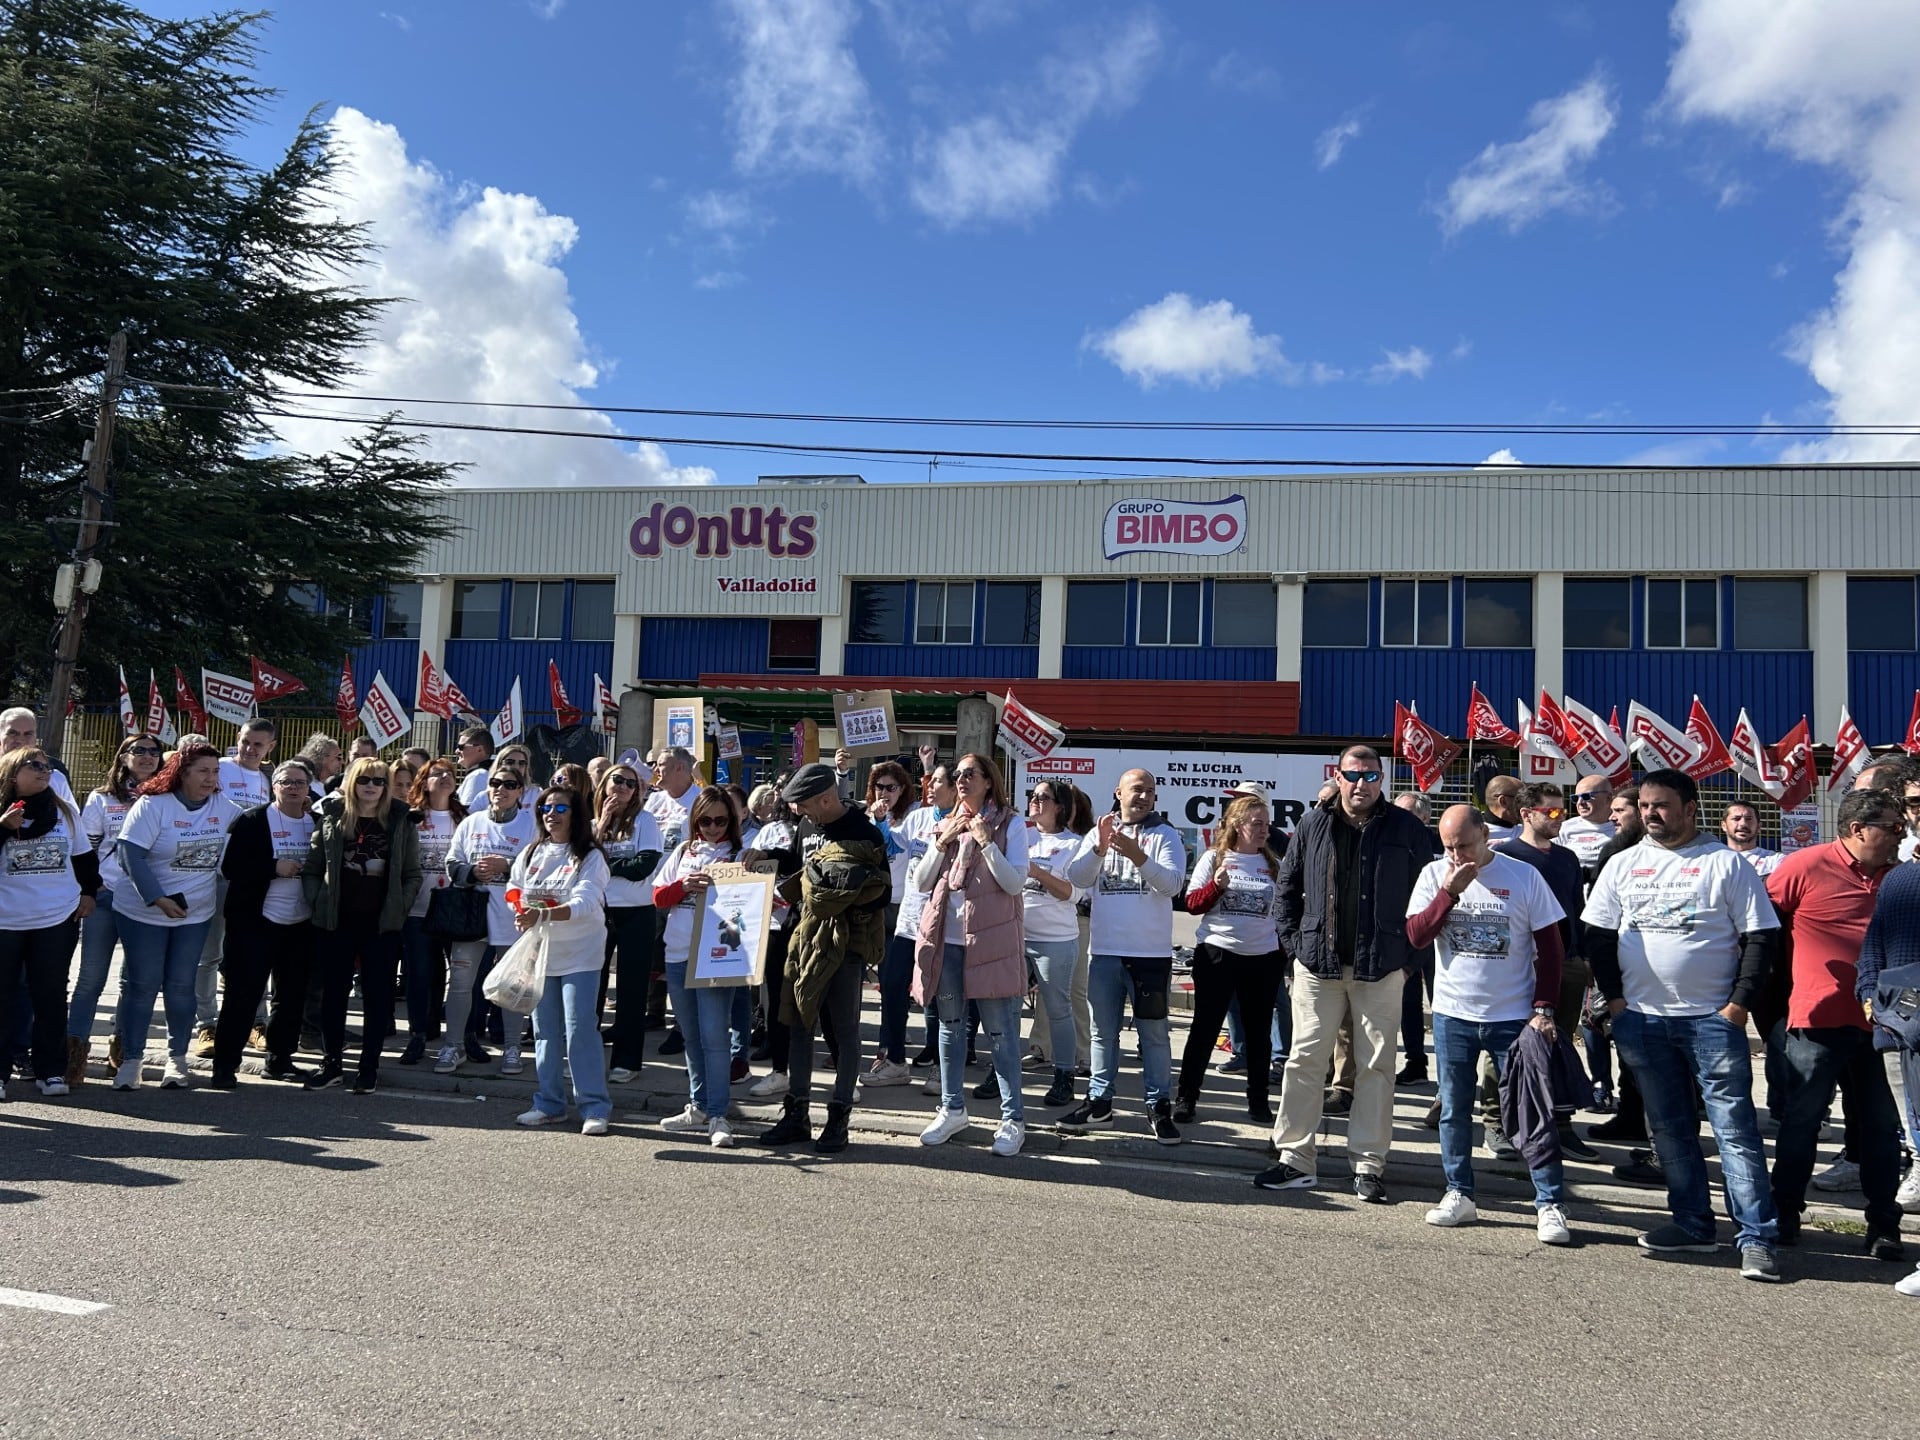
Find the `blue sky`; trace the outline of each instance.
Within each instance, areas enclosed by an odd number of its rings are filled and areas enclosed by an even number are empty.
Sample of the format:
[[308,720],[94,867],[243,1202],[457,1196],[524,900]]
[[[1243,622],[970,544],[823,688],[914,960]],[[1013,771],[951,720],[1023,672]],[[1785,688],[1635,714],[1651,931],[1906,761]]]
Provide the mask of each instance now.
[[[1919,376],[1920,182],[1913,169],[1920,7],[1879,0],[1748,0],[1447,6],[1077,4],[1054,0],[743,0],[641,5],[602,0],[304,0],[284,6],[263,32],[262,77],[284,93],[254,142],[265,157],[309,106],[324,107],[349,163],[340,201],[387,249],[365,282],[410,300],[366,358],[369,389],[470,400],[983,417],[1269,421],[1727,422],[1907,421]],[[1504,444],[1525,461],[1739,463],[1778,458],[1901,458],[1913,442],[1660,441],[1639,437],[1199,436],[864,428],[868,444],[1479,463]],[[591,483],[852,468],[874,480],[926,478],[926,466],[599,443],[445,436],[438,443],[491,483]],[[846,442],[853,430],[697,419],[585,416],[558,424],[671,435]],[[317,445],[337,427],[293,424],[292,442]],[[978,465],[941,472],[1001,479],[1027,471]]]

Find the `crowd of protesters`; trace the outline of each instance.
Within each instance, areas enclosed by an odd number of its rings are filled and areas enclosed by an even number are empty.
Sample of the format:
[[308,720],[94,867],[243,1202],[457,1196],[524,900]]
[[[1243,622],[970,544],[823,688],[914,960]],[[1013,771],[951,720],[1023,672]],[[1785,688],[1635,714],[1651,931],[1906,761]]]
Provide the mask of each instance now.
[[[1868,1256],[1902,1263],[1901,1215],[1920,1210],[1920,762],[1875,759],[1839,804],[1835,839],[1783,855],[1760,846],[1758,812],[1736,800],[1710,836],[1691,777],[1657,769],[1624,790],[1588,775],[1573,790],[1497,776],[1484,799],[1428,816],[1424,796],[1386,800],[1385,767],[1372,746],[1353,744],[1289,837],[1259,785],[1230,792],[1209,846],[1191,856],[1141,769],[1098,798],[1051,777],[1016,798],[990,755],[920,753],[871,765],[859,795],[845,752],[758,787],[702,786],[692,754],[665,748],[641,764],[564,765],[537,785],[530,751],[469,728],[451,758],[315,739],[275,767],[273,721],[247,721],[230,756],[200,738],[129,737],[84,801],[38,744],[34,715],[0,712],[0,997],[18,997],[11,1070],[54,1099],[86,1081],[114,950],[122,956],[104,1072],[119,1092],[143,1086],[155,1004],[165,1017],[160,1086],[235,1088],[249,1049],[269,1082],[373,1092],[404,1004],[403,1066],[521,1072],[529,1022],[537,1087],[521,1126],[552,1126],[577,1110],[584,1135],[607,1135],[615,1088],[639,1078],[650,1029],[685,1066],[687,1104],[661,1128],[736,1146],[734,1085],[782,1110],[756,1144],[842,1151],[861,1094],[920,1082],[939,1102],[920,1142],[939,1146],[972,1125],[969,1099],[997,1101],[991,1153],[1019,1154],[1033,1103],[1068,1133],[1114,1126],[1126,1029],[1139,1056],[1146,1132],[1168,1146],[1195,1117],[1225,1023],[1249,1121],[1270,1129],[1273,1162],[1254,1182],[1270,1192],[1314,1188],[1326,1116],[1342,1113],[1354,1194],[1384,1204],[1396,1089],[1431,1083],[1445,1188],[1424,1220],[1445,1230],[1477,1221],[1473,1142],[1529,1171],[1541,1243],[1570,1244],[1565,1159],[1597,1159],[1590,1141],[1643,1143],[1615,1173],[1665,1186],[1670,1217],[1637,1241],[1651,1255],[1712,1254],[1719,1245],[1699,1122],[1715,1140],[1741,1275],[1780,1280],[1779,1249],[1798,1243],[1808,1188],[1862,1193]],[[727,866],[773,872],[776,896],[760,985],[694,983],[689,968],[706,896]],[[1176,1076],[1169,1027],[1179,912],[1194,916],[1192,1022]],[[486,979],[532,935],[543,959],[520,1010],[490,1003]],[[1845,1110],[1843,1157],[1816,1175],[1817,1141],[1837,1095]],[[860,1010],[870,971],[881,995],[878,1045],[863,1069]],[[813,1128],[813,1064],[822,1040],[834,1073],[821,1128]],[[1904,1114],[1887,1079],[1886,1051],[1898,1053]],[[1749,1024],[1764,1051],[1757,1107]],[[924,1017],[924,1048],[907,1056],[915,1011]],[[1578,1110],[1609,1117],[1577,1134]],[[1895,1286],[1920,1296],[1920,1271]]]

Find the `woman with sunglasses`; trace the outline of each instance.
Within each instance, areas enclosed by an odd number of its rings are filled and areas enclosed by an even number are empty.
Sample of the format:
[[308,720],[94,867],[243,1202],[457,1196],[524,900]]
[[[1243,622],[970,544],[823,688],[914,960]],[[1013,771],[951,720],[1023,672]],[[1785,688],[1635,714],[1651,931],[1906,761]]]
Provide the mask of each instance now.
[[115,850],[125,881],[112,896],[123,959],[116,1027],[124,1056],[114,1075],[114,1090],[137,1089],[156,997],[163,997],[168,1031],[168,1054],[163,1073],[162,1088],[186,1088],[190,1082],[186,1061],[194,1023],[198,961],[216,901],[217,876],[236,809],[219,791],[218,753],[212,746],[183,744],[148,781],[137,787]]
[[[537,837],[534,812],[521,806],[523,782],[512,766],[503,760],[487,780],[488,809],[468,815],[456,828],[445,863],[450,885],[466,888],[485,886],[487,897],[487,934],[484,939],[452,942],[448,948],[448,975],[443,1042],[436,1059],[435,1073],[453,1074],[464,1059],[481,1063],[490,1057],[467,1032],[479,976],[486,963],[518,937],[514,913],[504,897],[513,860]],[[524,1066],[517,1043],[503,1051],[500,1074],[519,1074]]]
[[[137,788],[157,773],[165,752],[158,738],[140,734],[124,740],[117,749],[105,782],[89,795],[81,812],[81,826],[97,857],[101,882],[92,910],[81,922],[80,965],[68,1006],[66,1083],[73,1088],[84,1081],[96,1014],[119,937],[112,891],[125,880],[116,855],[117,843]],[[118,1068],[122,1059],[118,1034],[109,1040],[109,1070]]]
[[[97,860],[81,826],[79,812],[52,787],[53,765],[43,750],[29,746],[0,756],[0,994],[9,1017],[23,981],[32,1007],[31,1060],[38,1090],[48,1098],[68,1095],[64,1025],[67,1012],[66,976],[82,919],[91,911],[100,882]],[[3,1075],[0,1071],[0,1098],[4,1098]]]
[[[768,934],[767,955],[759,998],[765,1020],[764,1056],[757,1048],[753,1057],[770,1060],[771,1072],[748,1087],[748,1095],[758,1099],[783,1098],[789,1092],[788,1061],[790,1029],[780,1018],[780,996],[794,917],[793,908],[776,894]],[[761,785],[751,792],[749,809],[758,822],[752,846],[743,845],[742,861],[747,863],[797,852],[797,820],[780,792],[788,777],[782,775],[771,785]]]
[[689,839],[666,856],[655,878],[654,903],[667,912],[662,943],[672,1011],[683,1035],[691,1101],[683,1111],[661,1122],[669,1133],[706,1133],[712,1146],[730,1149],[736,1141],[728,1119],[731,1065],[730,1020],[736,986],[690,987],[686,983],[690,956],[711,880],[705,872],[712,865],[737,861],[741,855],[738,820],[725,792],[711,788],[702,791],[688,811]]
[[962,755],[952,773],[959,801],[955,810],[932,831],[927,852],[912,870],[913,885],[927,895],[915,950],[914,999],[938,1005],[942,1107],[920,1136],[923,1145],[939,1145],[969,1126],[964,1073],[968,1003],[976,1005],[989,1046],[1001,1101],[1001,1121],[991,1146],[995,1155],[1016,1156],[1025,1141],[1019,1038],[1019,1008],[1028,987],[1022,895],[1029,872],[1028,826],[1009,807],[997,768],[983,755]]
[[362,1041],[353,1093],[364,1094],[375,1090],[381,1047],[392,1026],[394,984],[403,925],[422,885],[419,832],[406,802],[390,793],[390,771],[377,756],[357,758],[347,770],[340,790],[315,806],[316,822],[302,878],[316,933],[316,967],[321,983],[322,1069],[306,1083],[310,1090],[343,1084],[347,1008],[357,962],[362,1000]]
[[565,1084],[570,1071],[573,1100],[581,1112],[583,1135],[607,1135],[612,1108],[595,1006],[606,938],[605,895],[610,873],[595,837],[586,795],[577,790],[550,784],[541,791],[534,807],[540,836],[513,861],[507,887],[519,890],[520,904],[513,921],[519,934],[538,928],[545,940],[545,984],[533,1015],[537,1090],[531,1107],[516,1118],[521,1126],[537,1127],[563,1122],[567,1112]]
[[663,846],[657,821],[643,806],[645,788],[636,767],[619,762],[606,770],[596,796],[594,830],[611,874],[605,896],[608,937],[605,950],[612,963],[616,997],[609,1081],[626,1085],[638,1077],[643,1065],[647,997],[655,962],[657,935],[652,879],[661,859]]
[[870,768],[864,800],[867,814],[881,830],[888,856],[892,887],[886,918],[889,941],[879,973],[882,1018],[879,1039],[872,1065],[859,1079],[864,1088],[910,1085],[913,1077],[905,1056],[905,1031],[912,975],[912,937],[897,934],[901,909],[909,894],[908,873],[912,863],[924,854],[932,816],[915,825],[912,819],[923,809],[918,804],[918,789],[902,764],[884,759]]
[[1027,960],[1036,978],[1040,1005],[1033,1022],[1036,1035],[1043,1033],[1054,1080],[1040,1103],[1060,1107],[1073,1102],[1076,1035],[1074,1015],[1076,975],[1082,997],[1085,987],[1077,903],[1081,892],[1065,878],[1065,869],[1093,821],[1090,799],[1066,781],[1042,780],[1030,792],[1027,805],[1029,863],[1023,890],[1025,947]]
[[468,812],[459,797],[459,774],[456,762],[443,757],[428,761],[405,793],[418,834],[423,881],[401,930],[402,973],[410,1036],[398,1064],[418,1065],[435,1031],[433,1016],[449,943],[428,928],[427,914],[433,893],[448,886],[446,861],[455,831]]

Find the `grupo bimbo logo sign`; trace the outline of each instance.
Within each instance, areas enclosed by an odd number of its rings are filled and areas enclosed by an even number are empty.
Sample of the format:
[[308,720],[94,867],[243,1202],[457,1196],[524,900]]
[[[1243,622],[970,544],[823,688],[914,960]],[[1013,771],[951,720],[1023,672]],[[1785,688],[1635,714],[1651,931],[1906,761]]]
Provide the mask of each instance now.
[[781,507],[735,506],[723,514],[698,515],[691,507],[657,502],[635,519],[630,529],[630,550],[639,558],[658,558],[665,547],[682,548],[691,546],[695,555],[704,558],[725,558],[737,550],[764,550],[769,556],[800,559],[811,556],[815,550],[817,517],[811,514],[790,514]]
[[1109,560],[1128,553],[1151,552],[1204,556],[1225,555],[1239,550],[1245,544],[1247,523],[1246,498],[1236,494],[1219,501],[1195,502],[1142,498],[1122,500],[1109,507],[1104,522],[1104,555]]

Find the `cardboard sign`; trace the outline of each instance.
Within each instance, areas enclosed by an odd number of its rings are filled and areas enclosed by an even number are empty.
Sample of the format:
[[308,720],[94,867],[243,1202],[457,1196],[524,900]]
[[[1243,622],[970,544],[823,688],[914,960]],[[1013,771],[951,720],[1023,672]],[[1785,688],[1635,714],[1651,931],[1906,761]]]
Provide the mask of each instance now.
[[893,694],[890,690],[836,694],[834,698],[835,714],[840,746],[855,757],[897,754],[901,747],[895,722]]
[[763,860],[752,865],[718,864],[705,870],[714,882],[705,893],[705,902],[695,916],[694,937],[688,959],[686,984],[690,989],[759,984],[763,976],[767,944],[773,913],[777,863]]
[[720,759],[726,761],[740,760],[743,756],[738,727],[734,725],[720,725],[716,731],[717,752]]
[[697,698],[656,699],[654,703],[654,738],[657,746],[685,749],[694,756],[696,762],[703,760],[705,751],[706,721],[704,702]]

